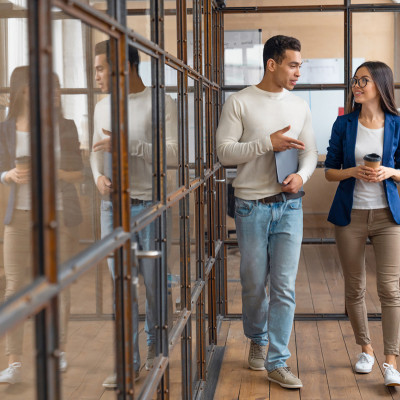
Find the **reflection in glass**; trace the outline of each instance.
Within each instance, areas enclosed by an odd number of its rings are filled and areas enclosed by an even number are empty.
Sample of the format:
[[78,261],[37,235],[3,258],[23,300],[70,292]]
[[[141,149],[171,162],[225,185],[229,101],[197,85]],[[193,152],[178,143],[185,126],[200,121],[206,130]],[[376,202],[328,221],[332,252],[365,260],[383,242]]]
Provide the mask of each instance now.
[[[6,120],[0,124],[0,177],[2,185],[2,224],[4,224],[3,242],[4,272],[5,285],[4,300],[10,299],[32,281],[32,240],[31,165],[30,134],[29,69],[26,65],[11,70],[9,103]],[[13,367],[0,373],[0,383],[13,383],[20,373],[23,353],[24,323],[20,323],[17,328],[6,334],[5,345],[8,365]]]
[[194,19],[193,10],[193,2],[192,0],[188,0],[186,1],[187,11],[187,63],[190,67],[194,68],[194,30],[193,17]]
[[[100,398],[105,389],[115,389],[115,361],[116,357],[114,340],[115,332],[115,321],[111,318],[100,318],[95,321],[82,316],[93,310],[93,306],[95,294],[90,284],[94,281],[95,269],[91,269],[77,280],[71,287],[64,290],[60,293],[61,299],[66,290],[71,290],[71,312],[82,317],[69,321],[67,335],[67,345],[60,357],[60,372],[67,372],[62,374],[62,399],[72,398],[77,399],[92,398],[95,394]],[[112,298],[112,293],[111,290],[102,292],[102,297]],[[63,318],[62,313],[59,318]]]
[[[19,362],[12,363],[9,367],[9,357],[4,354],[3,349],[10,344],[10,335],[0,338],[0,348],[2,349],[0,355],[0,368],[1,372],[0,397],[3,400],[36,399],[36,360],[35,337],[35,327],[34,316],[28,320],[18,325],[15,329],[15,333],[19,332],[23,325],[23,340],[21,343],[21,357]],[[6,376],[8,376],[8,384],[6,384]]]
[[169,393],[170,399],[183,399],[182,392],[182,360],[181,343],[178,341],[169,355],[169,376],[170,382]]
[[195,109],[196,106],[195,101],[196,90],[195,86],[196,82],[192,78],[188,78],[188,137],[188,141],[189,155],[188,153],[190,171],[189,174],[190,179],[193,179],[195,176],[195,164],[196,156],[195,152],[196,148],[196,132]]
[[171,330],[176,321],[178,315],[181,310],[181,299],[180,276],[180,233],[179,202],[176,202],[172,207],[167,210],[167,262],[168,296],[168,322],[169,330]]
[[177,77],[178,71],[166,65],[165,66],[165,85],[166,89],[165,104],[165,119],[167,154],[167,194],[169,194],[176,190],[179,186],[179,170],[178,166],[179,162],[178,158],[179,152],[178,129],[178,108],[177,104],[178,98]]
[[297,13],[251,14],[247,15],[241,14],[226,14],[224,20],[224,41],[225,57],[224,76],[226,85],[249,85],[259,83],[263,75],[263,66],[262,55],[264,43],[272,36],[282,34],[298,38],[301,42],[303,63],[299,83],[343,83],[344,79],[343,68],[344,51],[343,14],[339,12],[330,12],[328,13],[302,13],[300,20]]

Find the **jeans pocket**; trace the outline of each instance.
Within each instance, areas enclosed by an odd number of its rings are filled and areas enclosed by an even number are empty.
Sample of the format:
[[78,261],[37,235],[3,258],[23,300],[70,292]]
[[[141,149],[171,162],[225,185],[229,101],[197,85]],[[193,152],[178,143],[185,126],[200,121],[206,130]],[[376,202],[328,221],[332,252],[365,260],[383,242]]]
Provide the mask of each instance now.
[[255,207],[255,202],[251,200],[246,200],[238,198],[235,198],[235,215],[239,216],[240,217],[247,217],[251,215]]
[[302,199],[300,196],[300,198],[289,200],[288,201],[288,207],[291,209],[296,210],[301,209],[302,205]]

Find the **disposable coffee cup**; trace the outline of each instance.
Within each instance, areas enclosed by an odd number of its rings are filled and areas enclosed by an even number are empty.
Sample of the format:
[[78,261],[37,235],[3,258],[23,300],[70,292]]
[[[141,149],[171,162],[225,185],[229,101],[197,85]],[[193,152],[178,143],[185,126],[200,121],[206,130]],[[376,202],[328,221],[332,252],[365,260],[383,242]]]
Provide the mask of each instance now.
[[379,154],[372,153],[370,154],[368,154],[363,157],[364,161],[364,165],[371,168],[375,169],[379,168],[379,167],[381,163],[381,156],[377,155]]
[[26,170],[30,168],[30,162],[31,158],[28,156],[25,156],[21,157],[17,157],[15,161],[17,170],[21,171]]

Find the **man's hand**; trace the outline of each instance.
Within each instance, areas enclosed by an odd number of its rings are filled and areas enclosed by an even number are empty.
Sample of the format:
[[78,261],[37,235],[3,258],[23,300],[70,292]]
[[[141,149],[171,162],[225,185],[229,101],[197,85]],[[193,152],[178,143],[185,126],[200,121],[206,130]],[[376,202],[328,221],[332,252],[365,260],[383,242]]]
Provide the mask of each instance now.
[[112,151],[111,142],[111,132],[104,129],[102,129],[103,133],[109,137],[107,137],[97,142],[93,145],[93,150],[94,152],[101,151],[111,152]]
[[288,149],[293,148],[304,150],[306,148],[305,147],[304,143],[298,140],[285,136],[284,134],[290,130],[290,125],[270,135],[270,138],[273,148],[274,151],[283,151]]
[[102,195],[106,195],[110,193],[111,193],[112,184],[110,180],[105,176],[101,175],[103,176],[99,176],[97,180],[97,185],[98,189],[101,194]]
[[296,174],[290,174],[283,182],[283,183],[281,187],[282,192],[294,193],[298,193],[298,192],[301,188],[303,184],[303,180],[300,175]]

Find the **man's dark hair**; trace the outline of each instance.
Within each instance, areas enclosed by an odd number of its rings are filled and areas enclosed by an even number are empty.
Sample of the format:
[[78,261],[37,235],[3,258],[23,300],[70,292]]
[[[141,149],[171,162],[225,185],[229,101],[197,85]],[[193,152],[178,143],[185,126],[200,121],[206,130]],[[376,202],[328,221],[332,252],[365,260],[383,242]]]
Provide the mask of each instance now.
[[286,50],[301,51],[301,45],[299,40],[295,38],[287,36],[281,35],[276,35],[267,40],[264,46],[263,52],[263,56],[264,70],[265,71],[268,59],[273,59],[279,64],[281,63],[285,55]]
[[[103,54],[106,54],[107,60],[108,63],[111,64],[110,49],[110,42],[109,40],[105,40],[96,44],[95,46],[94,53],[95,51],[95,56]],[[129,45],[128,50],[128,60],[132,68],[134,64],[135,65],[138,66],[140,62],[140,59],[139,54],[137,49]]]

